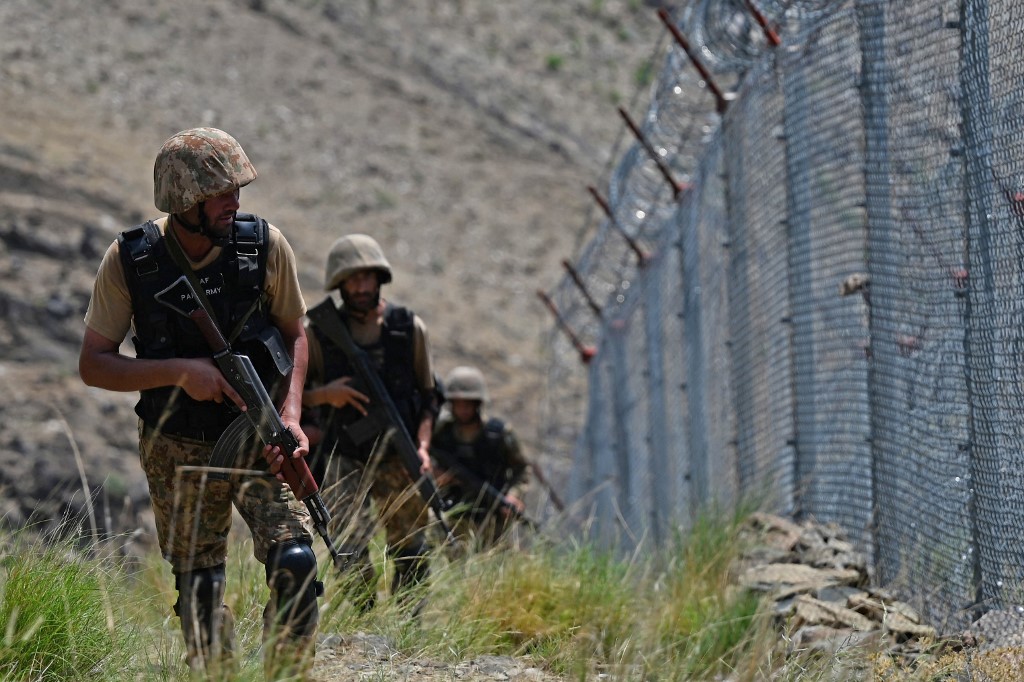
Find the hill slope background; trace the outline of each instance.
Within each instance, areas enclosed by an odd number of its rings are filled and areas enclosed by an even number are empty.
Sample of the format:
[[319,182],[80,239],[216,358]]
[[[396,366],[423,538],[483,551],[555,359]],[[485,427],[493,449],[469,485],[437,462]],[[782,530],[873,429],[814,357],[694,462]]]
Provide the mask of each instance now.
[[385,294],[419,312],[430,328],[437,368],[443,374],[459,363],[476,364],[488,376],[495,412],[514,423],[530,455],[562,481],[570,453],[551,451],[539,440],[548,318],[533,293],[561,277],[559,262],[578,247],[592,206],[584,187],[601,182],[623,128],[614,108],[635,98],[663,34],[652,3],[635,0],[524,0],[514,3],[468,0],[403,3],[393,0],[219,0],[175,2],[168,0],[4,0],[0,12],[0,389],[0,518],[19,526],[35,511],[44,522],[83,506],[82,479],[101,495],[101,525],[114,531],[148,526],[146,485],[137,461],[134,396],[87,389],[76,376],[83,317],[99,257],[119,230],[157,215],[152,203],[151,164],[162,141],[180,129],[206,124],[228,130],[241,141],[261,175],[242,195],[243,209],[261,214],[283,229],[296,251],[304,295],[310,305],[320,300],[324,253],[332,240],[348,232],[366,232],[380,241],[396,272]]

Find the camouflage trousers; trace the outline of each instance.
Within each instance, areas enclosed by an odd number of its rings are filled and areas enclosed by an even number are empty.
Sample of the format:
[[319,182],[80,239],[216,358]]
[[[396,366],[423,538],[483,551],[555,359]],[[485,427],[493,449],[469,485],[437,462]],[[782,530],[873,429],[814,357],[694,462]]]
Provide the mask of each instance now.
[[[269,547],[293,538],[313,542],[308,530],[310,519],[305,507],[292,495],[285,484],[273,478],[246,474],[234,474],[225,480],[209,479],[209,472],[201,470],[209,464],[213,444],[160,434],[139,423],[141,462],[147,477],[161,551],[175,573],[199,570],[223,564],[227,556],[227,541],[232,519],[232,504],[237,509],[252,534],[256,559],[266,564]],[[241,470],[267,471],[261,448],[257,446],[251,452],[240,456],[235,466]]]
[[359,555],[365,553],[378,527],[378,522],[384,526],[389,554],[400,554],[405,550],[420,552],[426,547],[426,528],[429,520],[427,507],[420,496],[399,456],[390,448],[376,451],[366,463],[335,454],[328,459],[322,487],[322,496],[332,515],[329,531],[341,551]]

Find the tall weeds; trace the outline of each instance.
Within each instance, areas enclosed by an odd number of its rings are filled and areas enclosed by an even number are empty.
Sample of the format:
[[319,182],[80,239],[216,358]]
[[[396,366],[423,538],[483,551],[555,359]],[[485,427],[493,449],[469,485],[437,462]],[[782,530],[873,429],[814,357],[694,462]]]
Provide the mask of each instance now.
[[[826,656],[791,651],[768,604],[732,584],[729,569],[742,548],[741,517],[708,514],[668,545],[628,556],[579,541],[535,540],[528,549],[499,548],[455,558],[435,557],[432,575],[422,592],[404,601],[390,598],[382,587],[376,608],[364,614],[343,599],[340,579],[323,556],[320,571],[326,587],[320,631],[324,635],[350,635],[360,631],[384,637],[404,657],[420,657],[455,663],[486,655],[518,656],[567,679],[647,680],[832,680],[836,679],[953,680],[965,670],[965,658],[938,651],[909,667],[885,653],[853,650]],[[26,534],[0,535],[0,680],[188,680],[178,622],[170,610],[176,596],[169,568],[155,553],[130,570],[113,552],[90,551],[86,557],[72,542],[31,539]],[[235,615],[239,664],[233,680],[261,680],[262,610],[268,596],[263,567],[253,560],[250,538],[232,535],[226,601]],[[377,545],[372,553],[380,565],[386,553]],[[979,657],[972,664],[980,671],[988,661]],[[413,614],[422,597],[427,606]]]

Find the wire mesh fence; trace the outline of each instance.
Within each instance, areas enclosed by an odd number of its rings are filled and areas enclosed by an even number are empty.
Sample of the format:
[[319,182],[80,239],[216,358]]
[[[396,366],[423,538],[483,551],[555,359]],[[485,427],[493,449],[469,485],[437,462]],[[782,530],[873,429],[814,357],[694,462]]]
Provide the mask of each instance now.
[[[598,350],[586,365],[586,409],[574,415],[550,410],[549,437],[576,434],[569,495],[596,535],[609,544],[661,543],[711,505],[755,499],[774,511],[840,524],[869,556],[879,581],[897,588],[933,621],[956,628],[989,608],[1022,602],[1024,514],[1024,98],[1024,6],[1011,0],[787,1],[691,0],[669,17],[690,48],[678,42],[668,53],[635,137],[607,180],[608,208],[575,261],[576,280],[566,278],[551,294],[567,325]],[[554,397],[579,368],[579,351],[553,331],[551,377]],[[711,96],[713,85],[733,93],[725,104]],[[758,15],[782,37],[776,47]]]

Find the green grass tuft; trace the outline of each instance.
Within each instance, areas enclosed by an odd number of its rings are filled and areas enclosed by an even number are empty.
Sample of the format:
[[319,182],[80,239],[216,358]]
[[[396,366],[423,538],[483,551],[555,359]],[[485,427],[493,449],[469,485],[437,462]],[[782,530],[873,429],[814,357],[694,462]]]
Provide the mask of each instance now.
[[[999,672],[1017,660],[976,655],[970,660],[937,645],[910,665],[882,651],[848,649],[830,655],[793,651],[766,602],[731,583],[729,570],[743,548],[742,514],[706,514],[667,545],[628,556],[581,542],[535,540],[528,549],[499,548],[459,557],[435,557],[429,582],[403,601],[386,595],[388,567],[383,546],[375,545],[372,552],[382,577],[376,608],[362,614],[343,596],[342,584],[325,556],[319,557],[327,594],[321,604],[321,633],[348,636],[361,632],[383,637],[404,658],[426,658],[456,664],[486,655],[522,657],[567,679],[707,680],[829,680],[834,679],[953,680],[969,666]],[[0,560],[0,680],[161,680],[169,682],[189,680],[178,621],[170,609],[176,596],[169,566],[154,552],[133,569],[93,547],[86,554],[72,544],[0,537],[0,547],[9,547]],[[238,660],[232,680],[261,680],[262,611],[268,595],[263,567],[252,558],[252,542],[246,535],[231,539],[226,600],[235,617]],[[389,679],[386,664],[381,664],[380,679]],[[422,599],[426,605],[417,616],[412,612]]]
[[124,628],[113,610],[119,606],[112,597],[111,589],[120,574],[115,564],[106,559],[87,559],[73,549],[72,542],[51,544],[18,536],[13,540],[13,549],[0,563],[0,624],[3,634],[0,640],[0,675],[5,679],[39,679],[54,680],[91,678],[105,679],[123,666],[131,649],[133,628]]

